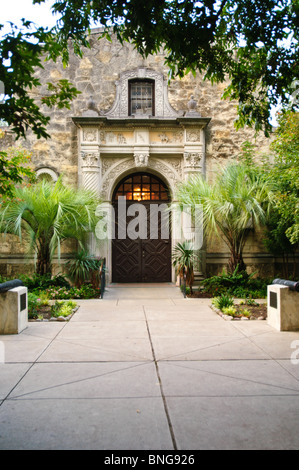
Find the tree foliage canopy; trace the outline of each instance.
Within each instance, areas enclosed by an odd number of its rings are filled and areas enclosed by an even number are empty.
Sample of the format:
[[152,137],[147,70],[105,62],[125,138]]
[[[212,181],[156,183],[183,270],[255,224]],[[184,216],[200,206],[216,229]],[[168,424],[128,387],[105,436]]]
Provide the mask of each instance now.
[[[35,26],[29,21],[24,20],[22,31],[12,26],[12,31],[0,40],[0,75],[5,87],[7,99],[0,109],[0,116],[12,125],[17,135],[24,135],[27,128],[31,128],[38,137],[47,137],[46,126],[48,121],[27,91],[40,84],[33,74],[35,67],[43,67],[42,55],[55,60],[62,56],[64,64],[68,63],[70,39],[76,54],[82,54],[82,47],[89,47],[88,34],[92,25],[103,26],[106,37],[113,31],[120,41],[131,41],[144,57],[163,48],[166,54],[166,62],[172,75],[181,77],[187,72],[201,72],[205,78],[214,82],[222,82],[228,77],[228,84],[223,97],[238,100],[238,126],[251,125],[268,133],[271,127],[269,123],[270,107],[278,104],[287,105],[294,91],[295,81],[298,77],[298,20],[299,4],[298,0],[207,0],[200,1],[190,0],[110,0],[53,0],[52,11],[58,14],[59,19],[55,28],[50,30]],[[76,90],[66,81],[61,81],[56,89],[51,88],[44,102],[50,105],[67,106],[70,99],[76,97]],[[33,0],[33,4],[42,4],[46,0]]]
[[[223,82],[228,76],[229,84],[224,93],[224,97],[239,100],[239,126],[248,125],[255,125],[256,129],[270,130],[269,122],[270,106],[289,103],[289,97],[293,92],[294,80],[298,79],[298,52],[297,48],[299,0],[206,0],[202,1],[188,0],[148,0],[144,2],[137,0],[106,0],[102,1],[70,0],[56,0],[52,9],[61,15],[58,33],[59,41],[66,51],[67,40],[71,38],[77,48],[86,44],[85,33],[92,22],[103,24],[108,35],[111,27],[121,41],[132,41],[140,53],[145,56],[153,54],[163,47],[166,53],[166,62],[170,69],[170,76],[182,76],[187,72],[199,72],[213,82]],[[39,3],[43,0],[35,0]]]
[[276,208],[279,215],[279,221],[278,226],[285,227],[285,234],[287,238],[293,246],[295,251],[299,242],[299,113],[288,112],[279,118],[279,126],[277,130],[277,135],[272,145],[275,155],[275,164],[270,169],[270,176],[274,183],[274,188],[276,199]]
[[266,155],[258,162],[254,159],[255,149],[253,145],[248,142],[244,143],[242,155],[240,157],[241,162],[247,166],[249,172],[253,172],[259,175],[264,175],[271,189],[273,199],[270,211],[267,218],[264,243],[268,250],[275,256],[282,257],[283,261],[283,277],[288,278],[291,274],[291,269],[290,258],[293,258],[292,276],[295,277],[296,273],[296,261],[295,254],[299,244],[299,114],[289,111],[279,116],[278,120],[279,124],[275,134],[275,137],[271,145],[271,155]]
[[[30,167],[31,154],[27,150],[20,147],[9,147],[6,152],[0,151],[0,208],[1,206],[1,202],[7,197],[14,197],[14,191],[15,185],[20,184],[25,180],[29,183],[35,181],[36,174]],[[0,129],[0,141],[3,136]]]
[[[23,20],[21,29],[11,23],[11,31],[0,40],[0,78],[5,98],[0,105],[0,119],[10,125],[17,137],[25,136],[28,129],[32,130],[38,138],[48,138],[46,127],[50,118],[43,113],[41,107],[43,103],[49,106],[56,105],[61,108],[70,106],[70,101],[80,93],[66,80],[61,80],[57,84],[49,83],[47,96],[42,97],[42,103],[37,103],[34,99],[32,93],[33,89],[41,85],[40,81],[35,74],[36,68],[43,68],[45,57],[49,57],[61,50],[60,46],[56,44],[54,32],[42,27],[38,28],[29,21]],[[0,33],[3,26],[0,24]]]

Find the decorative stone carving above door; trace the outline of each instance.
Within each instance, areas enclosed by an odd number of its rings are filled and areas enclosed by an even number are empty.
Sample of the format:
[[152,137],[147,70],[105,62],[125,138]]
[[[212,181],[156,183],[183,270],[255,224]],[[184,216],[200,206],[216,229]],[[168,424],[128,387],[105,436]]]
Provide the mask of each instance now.
[[154,81],[155,107],[155,117],[163,118],[170,117],[175,118],[180,116],[184,113],[177,113],[171,106],[168,100],[167,82],[162,74],[154,70],[143,67],[138,67],[138,68],[121,73],[118,81],[116,81],[116,96],[115,101],[111,109],[103,115],[109,118],[124,118],[129,116],[129,81],[135,79],[145,80],[146,79]]
[[135,166],[138,168],[145,168],[148,166],[149,160],[149,154],[147,153],[136,153],[134,154],[134,158]]
[[[109,167],[103,176],[101,191],[103,200],[107,201],[111,201],[113,189],[116,185],[120,177],[131,172],[133,167],[132,162],[132,158],[123,158],[118,160]],[[151,157],[148,161],[147,169],[151,171],[154,174],[161,176],[167,183],[172,194],[174,194],[176,185],[183,179],[179,168],[175,164],[174,159],[159,159]]]

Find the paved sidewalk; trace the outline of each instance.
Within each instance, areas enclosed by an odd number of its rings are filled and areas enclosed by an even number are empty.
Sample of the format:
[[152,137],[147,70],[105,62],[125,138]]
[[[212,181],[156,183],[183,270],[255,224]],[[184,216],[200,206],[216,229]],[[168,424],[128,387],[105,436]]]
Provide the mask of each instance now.
[[33,323],[18,336],[0,336],[0,344],[4,345],[5,361],[0,367],[0,449],[40,449],[169,450],[248,449],[299,449],[299,366],[294,359],[299,358],[299,332],[277,332],[264,321],[225,321],[209,308],[210,301],[206,299],[184,299],[178,289],[171,285],[152,286],[111,286],[103,300],[78,301],[80,308],[68,323],[49,322]]

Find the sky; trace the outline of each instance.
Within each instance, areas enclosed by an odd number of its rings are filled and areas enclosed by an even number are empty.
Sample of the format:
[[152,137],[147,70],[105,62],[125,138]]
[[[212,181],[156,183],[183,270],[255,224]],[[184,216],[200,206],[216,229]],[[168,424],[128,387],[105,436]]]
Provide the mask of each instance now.
[[50,6],[54,3],[53,0],[47,0],[44,4],[38,5],[33,5],[31,0],[2,0],[0,1],[5,4],[0,6],[0,23],[3,24],[10,21],[16,24],[20,24],[20,19],[25,18],[36,23],[40,26],[48,26],[50,27],[55,25],[57,18],[51,13]]

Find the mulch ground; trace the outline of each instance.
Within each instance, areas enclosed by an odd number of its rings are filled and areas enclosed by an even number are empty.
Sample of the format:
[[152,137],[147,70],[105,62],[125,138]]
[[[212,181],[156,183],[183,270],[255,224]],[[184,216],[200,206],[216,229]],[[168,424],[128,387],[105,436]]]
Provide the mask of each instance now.
[[40,318],[44,319],[45,320],[50,320],[51,316],[52,318],[51,310],[51,306],[42,306],[38,311],[37,316],[29,319],[29,321],[35,321],[39,320],[40,322]]
[[234,317],[237,318],[241,318],[243,317],[242,313],[242,309],[246,309],[250,312],[250,316],[249,318],[253,320],[256,319],[265,320],[267,317],[267,305],[265,304],[260,304],[258,305],[235,305],[236,308],[238,313],[240,314]]

